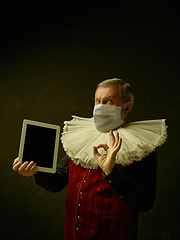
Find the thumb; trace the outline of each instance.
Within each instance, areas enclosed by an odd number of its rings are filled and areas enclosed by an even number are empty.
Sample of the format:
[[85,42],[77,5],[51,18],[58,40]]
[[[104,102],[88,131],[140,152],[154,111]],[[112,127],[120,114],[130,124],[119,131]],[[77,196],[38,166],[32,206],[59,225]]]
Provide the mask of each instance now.
[[94,145],[93,147],[93,153],[95,157],[97,157],[101,156],[98,151],[98,150]]

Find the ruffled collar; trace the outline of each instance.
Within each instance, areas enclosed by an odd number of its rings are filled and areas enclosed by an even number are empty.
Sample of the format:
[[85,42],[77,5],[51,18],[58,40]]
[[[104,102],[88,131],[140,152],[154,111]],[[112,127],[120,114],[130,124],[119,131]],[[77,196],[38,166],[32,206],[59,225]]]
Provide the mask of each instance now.
[[[164,118],[159,120],[150,120],[127,123],[113,132],[119,132],[119,135],[122,139],[122,145],[120,150],[117,154],[116,159],[116,164],[122,164],[123,166],[130,165],[134,161],[141,161],[141,159],[147,156],[166,141],[167,135],[167,129]],[[72,115],[73,119],[69,121],[65,121],[63,131],[61,138],[62,144],[64,149],[69,157],[73,160],[75,164],[79,164],[83,167],[89,169],[97,169],[98,165],[97,161],[93,154],[93,146],[100,144],[106,144],[110,147],[110,137],[109,133],[102,133],[97,130],[94,125],[93,118],[85,118],[74,116]],[[104,154],[106,152],[102,148],[98,150],[100,154]]]

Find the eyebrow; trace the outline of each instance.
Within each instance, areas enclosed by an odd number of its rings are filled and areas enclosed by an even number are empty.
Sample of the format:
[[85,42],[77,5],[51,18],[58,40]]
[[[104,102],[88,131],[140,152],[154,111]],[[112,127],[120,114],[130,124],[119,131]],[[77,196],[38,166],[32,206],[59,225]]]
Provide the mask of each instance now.
[[106,97],[108,98],[112,98],[112,99],[114,98],[110,95]]
[[[106,97],[105,98],[105,99],[109,99],[109,98],[113,99],[114,98],[110,95]],[[98,99],[96,96],[95,99]]]

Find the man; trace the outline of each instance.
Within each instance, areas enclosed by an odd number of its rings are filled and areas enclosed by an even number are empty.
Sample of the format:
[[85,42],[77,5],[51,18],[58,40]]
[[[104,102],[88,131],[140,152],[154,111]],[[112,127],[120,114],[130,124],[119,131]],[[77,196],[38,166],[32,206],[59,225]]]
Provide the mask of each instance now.
[[[115,78],[101,82],[98,86],[95,93],[95,105],[92,119],[82,119],[74,118],[72,122],[67,122],[62,135],[62,140],[63,146],[67,154],[59,163],[55,174],[44,173],[35,171],[36,164],[33,162],[23,164],[16,159],[13,165],[13,170],[24,176],[34,176],[37,184],[52,192],[56,192],[61,191],[68,183],[68,191],[66,201],[66,205],[65,236],[66,240],[77,239],[81,239],[85,240],[92,239],[119,239],[124,240],[137,239],[137,224],[139,211],[147,211],[154,206],[156,191],[156,177],[157,161],[155,148],[164,142],[166,137],[166,131],[158,139],[157,143],[152,148],[149,142],[149,136],[146,144],[146,139],[142,133],[144,139],[136,143],[138,134],[132,134],[133,129],[131,125],[126,124],[127,114],[131,111],[134,97],[130,85],[123,80]],[[78,130],[70,131],[74,127]],[[153,138],[156,135],[152,133]]]

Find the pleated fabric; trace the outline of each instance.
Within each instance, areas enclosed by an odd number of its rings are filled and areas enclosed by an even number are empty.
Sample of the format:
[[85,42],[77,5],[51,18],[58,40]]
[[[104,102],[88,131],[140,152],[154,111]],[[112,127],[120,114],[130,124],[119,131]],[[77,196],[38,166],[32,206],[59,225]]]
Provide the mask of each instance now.
[[[167,127],[164,119],[159,119],[157,120],[150,120],[133,122],[125,124],[121,127],[113,131],[119,133],[120,138],[122,138],[122,144],[120,149],[116,157],[116,164],[120,164],[124,166],[129,165],[134,161],[140,161],[147,156],[166,141],[167,137]],[[93,154],[93,146],[97,146],[99,144],[106,144],[110,147],[111,140],[109,132],[105,133],[99,132],[95,127],[94,123],[93,118],[85,118],[74,116],[72,116],[72,120],[64,122],[64,126],[63,131],[61,138],[62,144],[64,149],[68,155],[73,161],[77,165],[79,164],[83,167],[89,169],[97,169],[98,165],[97,161]],[[99,151],[100,154],[105,154],[104,149],[100,148]]]

